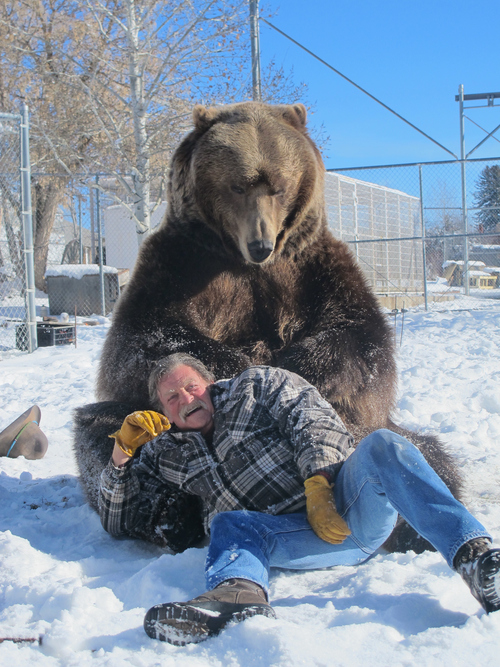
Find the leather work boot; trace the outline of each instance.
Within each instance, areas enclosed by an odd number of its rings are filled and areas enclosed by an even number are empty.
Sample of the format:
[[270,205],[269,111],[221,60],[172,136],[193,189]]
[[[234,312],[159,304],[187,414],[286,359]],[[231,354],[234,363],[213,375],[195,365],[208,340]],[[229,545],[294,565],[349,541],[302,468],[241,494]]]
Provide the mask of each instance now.
[[243,579],[228,579],[214,589],[187,602],[166,603],[154,606],[147,613],[144,620],[144,628],[149,637],[181,646],[191,643],[196,643],[218,634],[229,622],[239,622],[256,615],[262,615],[273,618],[277,615],[268,603],[264,589],[253,582]]
[[500,549],[490,549],[491,542],[485,538],[478,538],[464,544],[459,550],[454,560],[454,564],[457,570],[469,587],[472,594],[478,601],[488,614],[489,613],[500,609]]

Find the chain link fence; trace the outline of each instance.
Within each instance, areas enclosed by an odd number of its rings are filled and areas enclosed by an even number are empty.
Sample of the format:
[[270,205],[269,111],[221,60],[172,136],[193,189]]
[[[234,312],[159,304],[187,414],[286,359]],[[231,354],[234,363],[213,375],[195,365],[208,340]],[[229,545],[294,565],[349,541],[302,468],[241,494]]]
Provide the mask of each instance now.
[[[392,311],[404,308],[476,308],[500,304],[500,229],[496,224],[483,225],[485,206],[477,206],[485,170],[498,169],[497,207],[488,205],[500,220],[500,158],[485,160],[467,160],[463,175],[460,161],[337,170],[326,174],[325,187],[328,221],[333,234],[349,244],[367,278],[385,307]],[[68,187],[68,202],[60,209],[52,237],[46,272],[49,307],[51,314],[74,313],[76,304],[78,315],[87,316],[109,314],[133,267],[140,243],[132,216],[133,198],[114,178],[99,176],[91,180],[74,182]],[[166,211],[166,202],[159,200],[152,214],[152,228],[160,223]],[[465,179],[466,203],[465,216],[462,207],[462,178]],[[102,263],[99,258],[99,242],[102,246]]]
[[500,164],[499,159],[467,160],[464,170],[460,161],[335,170],[326,174],[326,196],[329,225],[335,235],[350,244],[364,272],[384,305],[391,310],[413,307],[459,309],[500,306]]
[[[486,160],[467,160],[464,170],[460,161],[343,169],[326,172],[325,191],[328,221],[333,234],[349,244],[357,260],[384,307],[394,314],[409,308],[461,309],[500,306],[500,157]],[[133,217],[134,190],[132,177],[96,176],[72,177],[33,173],[33,212],[35,235],[36,314],[39,344],[53,344],[55,335],[48,325],[93,324],[110,314],[128,280],[139,250],[140,240]],[[30,350],[29,335],[33,323],[28,316],[29,289],[26,285],[26,265],[23,244],[19,122],[13,118],[0,120],[0,349]],[[167,203],[153,191],[152,229],[164,218]],[[39,234],[51,202],[56,202],[55,220],[47,235]],[[73,335],[68,328],[59,328],[55,343],[71,342]]]
[[[84,318],[84,323],[91,324],[102,316],[109,316],[120,294],[128,280],[139,250],[140,240],[133,217],[134,204],[132,178],[125,176],[119,180],[115,177],[100,175],[69,180],[63,176],[35,174],[35,178],[42,191],[47,191],[51,183],[58,180],[63,184],[64,192],[61,197],[48,243],[44,279],[44,294],[39,293],[39,303],[50,317]],[[152,208],[151,225],[154,229],[161,221],[166,209],[166,202],[158,201]]]
[[33,250],[31,228],[29,161],[28,128],[28,115],[26,107],[21,114],[10,114],[0,113],[0,354],[6,351],[31,351],[36,348],[36,332],[33,263]]
[[[39,279],[39,300],[45,317],[69,320],[90,324],[111,313],[120,293],[120,282],[121,272],[114,266],[108,266],[106,240],[102,219],[103,212],[113,203],[113,192],[103,193],[98,178],[68,180],[63,177],[36,174],[35,178],[42,193],[47,193],[52,182],[57,182],[61,191],[58,197],[59,201],[51,233],[47,240],[46,259],[43,276],[43,283]],[[35,198],[35,218],[39,223],[43,215],[43,200],[40,212]]]

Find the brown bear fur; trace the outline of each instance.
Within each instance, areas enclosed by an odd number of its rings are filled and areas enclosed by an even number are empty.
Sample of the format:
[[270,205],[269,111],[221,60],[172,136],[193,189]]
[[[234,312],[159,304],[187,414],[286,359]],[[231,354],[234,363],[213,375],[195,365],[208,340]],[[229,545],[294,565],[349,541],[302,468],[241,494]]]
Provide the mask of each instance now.
[[[187,352],[201,359],[219,378],[233,376],[252,364],[271,364],[294,371],[310,381],[334,406],[358,438],[372,430],[393,425],[389,421],[395,398],[396,374],[392,336],[388,322],[347,246],[332,236],[328,229],[324,199],[324,166],[318,150],[306,131],[306,107],[244,103],[214,109],[194,108],[194,130],[186,136],[174,154],[171,165],[166,218],[158,230],[143,242],[132,277],[114,312],[112,326],[105,341],[99,373],[97,395],[99,400],[127,403],[135,409],[151,408],[146,383],[154,361],[173,352]],[[411,440],[434,453],[433,464],[455,493],[459,488],[459,478],[452,460],[435,440],[426,441],[416,436]],[[95,457],[94,449],[112,448],[88,434],[90,406],[77,417],[77,437],[88,445],[76,450],[80,459]],[[88,489],[96,482],[87,470],[82,480]],[[416,548],[416,533],[407,545]]]

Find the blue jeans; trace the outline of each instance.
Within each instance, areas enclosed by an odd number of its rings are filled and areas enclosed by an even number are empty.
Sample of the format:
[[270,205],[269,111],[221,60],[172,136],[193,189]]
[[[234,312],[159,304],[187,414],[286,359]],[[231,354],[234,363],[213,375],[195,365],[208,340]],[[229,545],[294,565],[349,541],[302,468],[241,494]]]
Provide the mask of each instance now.
[[417,448],[402,437],[388,430],[379,430],[364,439],[342,466],[334,486],[334,495],[337,510],[350,527],[351,535],[340,545],[331,545],[316,536],[309,524],[305,513],[284,514],[276,516],[258,512],[236,511],[218,514],[212,522],[211,539],[206,562],[206,579],[208,589],[212,589],[223,581],[232,578],[244,578],[259,584],[267,591],[270,567],[304,570],[361,563],[385,542],[394,527],[398,513],[442,554],[451,568],[458,549],[466,542],[476,537],[490,537],[487,531],[452,495],[442,480],[427,463]]

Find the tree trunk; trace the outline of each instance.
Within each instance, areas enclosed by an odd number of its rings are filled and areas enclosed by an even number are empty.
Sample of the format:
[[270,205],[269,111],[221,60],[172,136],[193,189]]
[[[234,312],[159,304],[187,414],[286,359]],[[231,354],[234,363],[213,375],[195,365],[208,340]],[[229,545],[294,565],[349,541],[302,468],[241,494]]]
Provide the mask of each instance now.
[[35,285],[37,289],[46,292],[45,274],[47,262],[49,243],[58,207],[62,201],[68,181],[68,179],[47,176],[44,182],[36,182],[32,190],[33,194],[34,224],[34,253],[35,275]]
[[11,264],[11,265],[16,277],[20,278],[25,283],[24,275],[25,271],[23,257],[23,238],[22,229],[20,223],[15,227],[12,223],[11,217],[12,213],[10,209],[6,207],[4,210],[4,222]]
[[136,172],[134,176],[134,187],[136,200],[134,206],[137,232],[140,244],[151,232],[150,212],[150,150],[146,122],[148,117],[147,106],[144,96],[143,80],[141,75],[140,54],[140,36],[135,14],[136,9],[134,0],[126,0],[127,16],[128,61],[129,69],[129,84],[131,96],[131,108],[134,133]]

